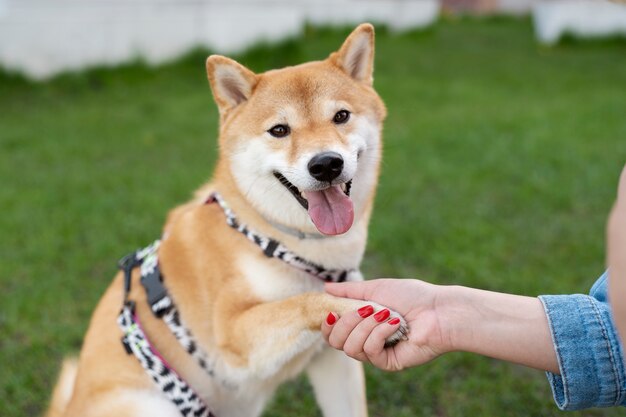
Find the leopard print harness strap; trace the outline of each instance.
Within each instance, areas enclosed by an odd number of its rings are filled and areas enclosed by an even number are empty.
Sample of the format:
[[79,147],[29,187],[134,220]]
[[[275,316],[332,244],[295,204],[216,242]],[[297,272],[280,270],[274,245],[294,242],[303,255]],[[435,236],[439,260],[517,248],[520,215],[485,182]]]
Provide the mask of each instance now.
[[258,246],[267,257],[276,258],[295,268],[305,272],[325,282],[342,282],[352,280],[353,276],[358,274],[357,269],[327,269],[321,265],[305,259],[292,252],[279,242],[272,238],[260,234],[251,229],[247,225],[240,223],[232,210],[220,195],[219,193],[215,192],[206,200],[206,204],[213,203],[217,203],[224,213],[226,217],[226,221],[229,226],[241,233],[249,240]]
[[173,402],[183,416],[188,417],[215,417],[204,402],[190,386],[167,362],[151,343],[143,330],[138,316],[135,311],[135,302],[128,299],[131,283],[131,273],[135,267],[140,266],[141,282],[146,291],[149,304],[154,315],[161,318],[187,353],[191,355],[202,369],[210,376],[214,375],[206,353],[198,344],[191,332],[183,323],[176,307],[163,284],[158,264],[157,252],[161,242],[158,240],[149,246],[124,257],[119,263],[119,267],[125,272],[125,292],[123,306],[117,321],[123,333],[122,342],[127,352],[134,355],[148,374],[168,399]]
[[156,349],[151,345],[142,328],[139,319],[134,310],[134,304],[132,301],[125,304],[118,318],[118,324],[124,333],[124,344],[128,351],[135,355],[146,372],[153,380],[163,393],[178,409],[183,417],[215,417],[200,397],[193,390],[188,383],[174,371]]

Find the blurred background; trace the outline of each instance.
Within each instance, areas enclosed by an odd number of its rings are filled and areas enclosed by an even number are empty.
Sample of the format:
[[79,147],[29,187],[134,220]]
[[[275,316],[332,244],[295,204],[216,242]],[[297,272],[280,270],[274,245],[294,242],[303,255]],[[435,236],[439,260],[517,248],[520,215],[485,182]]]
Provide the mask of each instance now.
[[429,27],[436,23],[441,14],[502,15],[524,15],[532,13],[535,33],[538,40],[545,44],[554,44],[566,33],[584,37],[626,34],[626,11],[623,6],[602,0],[345,0],[47,0],[0,0],[0,62],[5,68],[18,70],[33,78],[45,78],[60,72],[96,66],[118,64],[140,56],[152,65],[179,57],[193,47],[202,47],[223,53],[239,52],[260,41],[271,42],[300,34],[304,25],[350,25],[365,21],[373,21],[395,30],[403,30]]
[[[210,52],[227,53],[257,72],[323,58],[338,47],[357,22],[372,21],[377,29],[375,86],[388,106],[382,175],[363,268],[366,277],[415,277],[442,284],[457,284],[528,295],[585,292],[604,269],[604,228],[622,166],[626,161],[626,5],[604,1],[462,0],[256,0],[0,0],[0,289],[0,416],[39,416],[46,405],[63,356],[78,353],[92,310],[113,276],[118,257],[157,238],[168,209],[185,201],[211,174],[216,158],[217,114],[206,79],[204,61]],[[559,416],[543,373],[473,355],[452,353],[420,368],[392,374],[366,367],[371,416]],[[265,416],[319,416],[309,385],[303,377],[280,390]],[[596,410],[568,413],[573,416],[618,416],[619,410]]]

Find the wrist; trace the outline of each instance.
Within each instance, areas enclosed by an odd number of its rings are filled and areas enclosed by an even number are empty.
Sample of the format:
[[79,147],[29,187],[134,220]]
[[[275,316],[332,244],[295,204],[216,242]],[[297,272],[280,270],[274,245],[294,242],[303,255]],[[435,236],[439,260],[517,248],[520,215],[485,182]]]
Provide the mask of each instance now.
[[461,286],[439,286],[435,307],[435,312],[438,317],[442,343],[443,352],[462,351],[467,350],[468,342],[473,333],[472,327],[474,323],[476,311],[472,308],[471,293],[472,289]]
[[465,287],[457,286],[453,287],[441,287],[437,310],[445,351],[461,351],[475,353],[544,370],[558,373],[559,369],[545,312],[541,303],[537,298],[486,291]]

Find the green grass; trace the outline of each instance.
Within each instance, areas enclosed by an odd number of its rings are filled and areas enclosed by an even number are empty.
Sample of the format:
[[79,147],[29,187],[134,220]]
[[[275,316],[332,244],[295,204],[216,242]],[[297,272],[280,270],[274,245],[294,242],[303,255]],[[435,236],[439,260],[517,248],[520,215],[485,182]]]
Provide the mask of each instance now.
[[[585,292],[604,268],[604,224],[626,154],[626,42],[568,42],[556,48],[543,48],[534,43],[529,20],[446,20],[429,31],[397,35],[378,30],[375,85],[388,105],[383,171],[364,269],[367,276],[419,277],[436,283],[459,284],[528,295]],[[6,74],[0,76],[0,362],[0,416],[38,416],[45,406],[62,357],[79,350],[91,311],[114,273],[117,257],[156,238],[168,209],[188,198],[193,190],[210,176],[216,155],[216,112],[204,74],[204,51],[153,70],[141,64],[61,76],[47,83],[32,84]],[[543,373],[472,355],[450,354],[422,367],[393,375],[367,367],[369,405],[372,416],[559,416]],[[274,46],[260,46],[237,58],[257,71],[322,57],[339,46],[347,31],[308,28],[302,38]],[[301,379],[281,389],[266,416],[319,416],[306,380]],[[574,416],[618,416],[618,410],[597,410],[568,414]]]

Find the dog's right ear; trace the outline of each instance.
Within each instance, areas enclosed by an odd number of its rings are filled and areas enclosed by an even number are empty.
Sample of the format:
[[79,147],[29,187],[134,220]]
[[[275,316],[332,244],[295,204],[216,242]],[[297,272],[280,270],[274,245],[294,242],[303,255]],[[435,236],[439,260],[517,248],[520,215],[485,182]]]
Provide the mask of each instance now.
[[249,99],[257,82],[257,75],[237,62],[229,58],[218,55],[210,55],[206,62],[206,69],[211,88],[221,116],[223,117],[228,111]]

